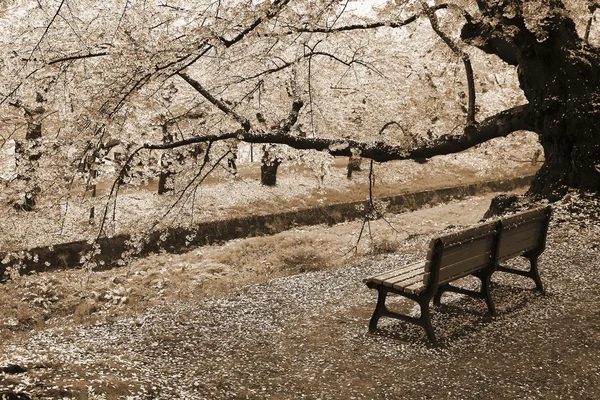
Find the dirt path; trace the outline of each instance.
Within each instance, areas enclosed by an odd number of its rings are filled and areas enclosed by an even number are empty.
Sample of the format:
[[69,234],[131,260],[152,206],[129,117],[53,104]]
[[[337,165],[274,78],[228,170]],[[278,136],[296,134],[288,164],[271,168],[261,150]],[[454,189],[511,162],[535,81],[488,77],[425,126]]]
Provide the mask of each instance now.
[[[425,342],[422,330],[396,321],[382,320],[379,335],[368,335],[365,328],[376,298],[361,282],[362,278],[396,264],[412,262],[422,255],[430,234],[448,224],[475,223],[489,204],[489,197],[481,197],[399,215],[393,225],[407,228],[399,234],[395,254],[358,256],[340,261],[334,255],[344,253],[361,224],[353,223],[281,233],[267,241],[251,243],[262,238],[240,240],[226,246],[200,249],[181,256],[157,255],[122,270],[93,275],[86,300],[94,307],[86,313],[78,306],[81,325],[73,318],[48,320],[36,335],[16,335],[1,345],[0,367],[16,363],[29,371],[19,374],[0,374],[0,389],[23,391],[37,398],[117,399],[265,399],[443,399],[595,399],[600,398],[600,295],[597,288],[600,260],[598,241],[600,223],[589,218],[596,214],[600,204],[571,198],[556,205],[547,250],[540,259],[542,277],[548,289],[545,296],[532,290],[534,284],[517,277],[495,274],[494,293],[499,316],[488,318],[484,302],[448,294],[440,308],[436,308],[432,319],[442,345],[432,348]],[[320,259],[311,258],[309,251],[302,259],[288,261],[287,267],[304,268],[307,273],[283,268],[284,260],[276,246],[295,238],[299,248],[331,249]],[[6,288],[18,299],[22,287],[36,288],[34,278]],[[246,251],[247,271],[239,271],[239,264],[227,264],[228,257],[237,257]],[[74,272],[52,274],[57,282],[74,282]],[[408,311],[414,308],[407,300],[398,299],[394,306]],[[59,287],[55,294],[59,303],[67,297]],[[145,286],[148,299],[134,292]],[[110,283],[100,297],[91,294]],[[304,234],[314,240],[307,245]],[[371,244],[360,251],[376,249]],[[465,279],[467,287],[475,283]]]

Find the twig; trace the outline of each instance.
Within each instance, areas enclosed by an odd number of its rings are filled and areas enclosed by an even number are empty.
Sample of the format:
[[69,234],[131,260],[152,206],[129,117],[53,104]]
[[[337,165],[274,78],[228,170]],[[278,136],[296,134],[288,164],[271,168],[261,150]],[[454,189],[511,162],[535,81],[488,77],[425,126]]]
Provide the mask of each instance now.
[[59,13],[66,0],[61,0],[61,2],[58,7],[50,22],[49,23],[46,27],[41,37],[32,50],[29,57],[28,61],[32,58],[34,53],[39,47],[42,41],[47,34],[51,26],[55,20]]

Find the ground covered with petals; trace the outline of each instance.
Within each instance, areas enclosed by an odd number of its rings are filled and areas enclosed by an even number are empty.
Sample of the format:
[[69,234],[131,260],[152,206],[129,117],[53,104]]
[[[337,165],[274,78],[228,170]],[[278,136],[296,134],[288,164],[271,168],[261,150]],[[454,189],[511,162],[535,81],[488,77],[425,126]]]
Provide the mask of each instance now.
[[[366,327],[375,303],[375,294],[362,284],[362,278],[397,265],[412,262],[423,256],[430,235],[447,225],[476,223],[489,204],[492,194],[389,217],[393,225],[412,227],[398,234],[393,254],[374,251],[338,260],[336,256],[360,226],[360,222],[300,229],[274,236],[277,243],[294,236],[302,246],[304,233],[334,252],[319,259],[309,257],[288,261],[288,269],[281,269],[276,258],[269,258],[272,266],[239,275],[228,273],[226,260],[216,261],[219,249],[228,252],[245,245],[246,250],[269,247],[265,242],[252,246],[245,241],[202,249],[179,256],[160,254],[123,269],[104,272],[90,279],[111,284],[111,290],[89,295],[78,304],[76,313],[62,317],[55,315],[38,324],[37,331],[12,332],[0,346],[0,390],[26,393],[33,398],[111,399],[115,398],[146,399],[316,398],[327,399],[474,399],[483,397],[497,399],[600,399],[600,268],[600,227],[598,198],[571,195],[555,205],[546,251],[540,258],[540,270],[548,293],[542,296],[526,278],[495,273],[493,292],[499,315],[489,318],[484,302],[448,293],[433,313],[433,323],[441,344],[429,346],[421,329],[398,321],[382,319],[379,333],[369,336]],[[50,308],[69,297],[62,290],[77,278],[74,272],[62,272],[52,276],[64,286],[48,289],[57,300],[47,299]],[[20,295],[27,286],[43,300],[38,276],[7,283],[7,288]],[[411,302],[396,297],[391,307],[418,312]],[[194,260],[201,253],[214,261],[211,267]],[[200,272],[213,268],[212,277],[202,280]],[[145,300],[139,287],[145,285],[150,292]],[[371,228],[384,230],[384,220]],[[466,278],[462,284],[470,286],[477,284]]]

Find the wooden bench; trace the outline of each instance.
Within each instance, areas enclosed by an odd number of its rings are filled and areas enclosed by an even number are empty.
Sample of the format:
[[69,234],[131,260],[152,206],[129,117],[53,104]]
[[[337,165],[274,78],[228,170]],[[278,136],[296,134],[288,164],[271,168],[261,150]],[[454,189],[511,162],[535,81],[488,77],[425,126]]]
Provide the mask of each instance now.
[[[492,274],[497,270],[532,277],[538,289],[543,290],[537,267],[537,259],[544,249],[550,214],[550,206],[520,213],[457,232],[435,237],[431,241],[426,261],[412,264],[371,277],[364,280],[367,286],[378,291],[378,300],[369,324],[369,332],[375,331],[380,317],[391,317],[417,324],[424,328],[430,341],[436,342],[435,334],[430,320],[429,302],[433,299],[435,304],[440,304],[442,293],[449,291],[484,299],[491,314],[495,316],[495,308],[490,291],[490,282]],[[387,293],[395,293],[419,303],[421,313],[419,318],[391,311],[385,305]],[[517,256],[528,257],[531,267],[529,271],[517,270],[498,265],[500,261],[504,261]],[[475,291],[453,286],[451,282],[471,274],[481,281],[480,291]]]

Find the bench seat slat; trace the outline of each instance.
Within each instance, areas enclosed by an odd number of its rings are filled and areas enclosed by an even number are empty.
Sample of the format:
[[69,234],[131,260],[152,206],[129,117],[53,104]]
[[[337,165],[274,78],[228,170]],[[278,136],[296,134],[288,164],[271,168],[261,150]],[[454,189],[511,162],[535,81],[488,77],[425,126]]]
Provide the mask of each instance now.
[[419,268],[402,274],[400,274],[385,280],[383,283],[386,286],[393,287],[397,283],[419,276],[422,277],[425,272],[424,263]]
[[423,292],[427,287],[426,285],[422,283],[422,280],[421,282],[417,282],[405,288],[404,289],[405,292],[413,294],[419,294]]
[[394,283],[392,287],[397,290],[403,291],[415,294],[419,293],[427,287],[423,282],[425,273],[423,270],[422,273],[416,276]]
[[385,281],[401,275],[413,273],[411,272],[416,271],[422,271],[424,266],[425,262],[422,261],[407,265],[403,267],[387,271],[378,275],[373,276],[368,278],[363,281],[366,282],[372,282],[377,284],[381,284]]
[[399,291],[416,294],[421,292],[427,287],[423,284],[424,276],[429,274],[425,272],[425,266],[428,262],[422,261],[389,271],[370,277],[364,280],[365,284],[371,282],[375,284],[392,288]]

